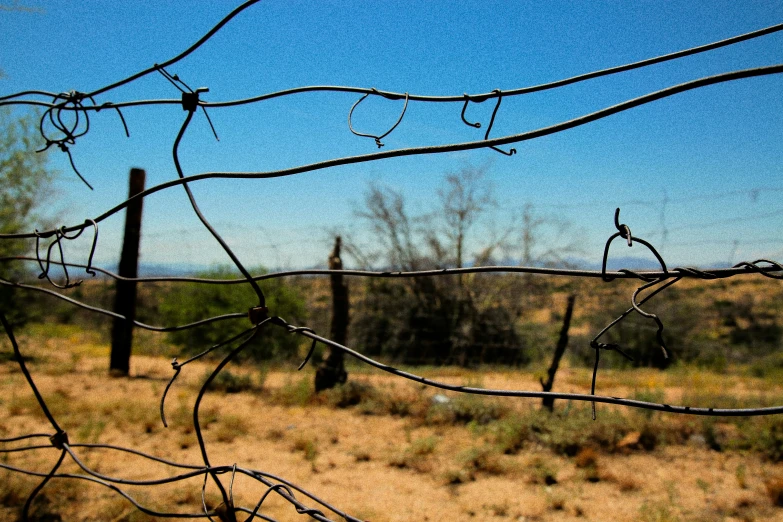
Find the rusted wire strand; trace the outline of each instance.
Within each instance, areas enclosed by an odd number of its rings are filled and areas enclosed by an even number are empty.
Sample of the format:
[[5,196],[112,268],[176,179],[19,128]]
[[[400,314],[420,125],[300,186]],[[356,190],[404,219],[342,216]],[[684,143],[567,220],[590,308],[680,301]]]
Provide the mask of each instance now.
[[[683,278],[714,279],[755,274],[783,280],[783,265],[766,259],[739,263],[730,268],[704,270],[688,267],[668,269],[662,257],[650,243],[632,235],[629,226],[619,223],[619,208],[615,214],[616,233],[606,242],[601,271],[571,270],[530,267],[478,267],[410,272],[339,270],[344,276],[389,278],[442,276],[451,274],[504,272],[612,279],[637,279],[643,282],[632,295],[630,308],[599,332],[590,344],[596,351],[590,394],[476,388],[445,383],[388,366],[348,347],[316,334],[311,328],[291,325],[278,316],[267,317],[265,298],[258,281],[296,275],[325,275],[337,272],[332,270],[302,270],[252,276],[201,212],[188,184],[205,179],[261,179],[282,177],[344,165],[376,161],[389,158],[489,148],[510,156],[517,150],[504,151],[498,146],[528,141],[564,131],[677,94],[726,82],[783,73],[783,64],[729,72],[685,82],[546,127],[496,138],[489,137],[503,97],[529,94],[656,64],[738,43],[783,30],[783,23],[709,44],[543,84],[504,91],[458,96],[430,96],[345,86],[313,86],[294,88],[233,101],[209,102],[198,99],[206,89],[194,89],[165,69],[190,55],[235,17],[258,1],[250,0],[236,8],[189,48],[173,58],[91,92],[53,93],[31,90],[0,97],[0,105],[34,105],[45,109],[38,126],[45,145],[42,151],[54,145],[67,154],[74,172],[92,189],[76,167],[70,146],[90,131],[90,112],[116,109],[127,137],[130,133],[121,109],[132,107],[181,104],[188,113],[173,144],[172,155],[178,179],[156,185],[79,225],[29,233],[0,234],[0,239],[36,238],[36,257],[14,257],[1,260],[37,261],[42,277],[63,291],[80,283],[71,281],[67,267],[80,267],[93,276],[99,272],[116,279],[143,282],[188,282],[206,284],[249,284],[255,292],[260,304],[250,312],[252,327],[180,363],[175,359],[171,365],[175,372],[161,396],[160,413],[165,427],[164,399],[184,366],[224,346],[233,346],[211,372],[199,390],[192,412],[192,421],[204,465],[183,464],[128,448],[105,444],[72,443],[56,421],[28,371],[8,320],[0,310],[0,320],[12,345],[15,358],[45,417],[55,430],[53,434],[33,433],[0,440],[2,444],[47,437],[51,445],[34,445],[0,448],[2,454],[55,450],[60,454],[50,470],[44,473],[0,463],[0,468],[41,478],[25,502],[21,515],[26,519],[37,494],[53,479],[83,479],[112,489],[145,514],[168,518],[222,518],[236,519],[236,513],[247,513],[247,519],[274,520],[259,511],[272,493],[288,502],[298,513],[316,520],[327,521],[326,509],[351,522],[360,521],[294,484],[265,472],[232,465],[212,466],[202,432],[199,413],[201,403],[213,380],[254,339],[273,326],[310,339],[310,349],[299,368],[307,364],[317,342],[343,352],[368,365],[397,376],[440,389],[491,396],[563,399],[592,402],[594,419],[596,402],[674,413],[710,416],[739,416],[783,414],[783,406],[723,409],[681,406],[595,395],[600,350],[612,350],[630,358],[615,344],[599,343],[599,338],[634,311],[658,324],[657,339],[667,357],[662,322],[656,315],[641,309],[642,304]],[[410,101],[464,103],[460,117],[464,123],[478,129],[482,124],[469,122],[464,115],[470,102],[481,103],[489,99],[497,100],[482,140],[425,147],[412,147],[334,159],[267,172],[206,172],[185,177],[177,149],[197,109],[201,107],[216,138],[217,134],[206,109],[243,105],[301,93],[318,91],[362,94],[348,114],[349,130],[357,135],[373,138],[377,146],[401,123]],[[181,184],[195,213],[235,265],[244,278],[231,280],[168,277],[152,278],[124,278],[92,265],[98,237],[98,224],[139,199]],[[120,486],[157,486],[203,477],[201,513],[176,513],[152,510],[133,499]],[[178,468],[177,475],[141,480],[107,475],[89,467],[77,454],[76,448],[88,451],[100,450],[126,452],[143,459]],[[354,131],[351,117],[357,105],[371,95],[405,102],[397,122],[381,136]],[[96,103],[95,98],[156,71],[179,90],[182,100],[168,99]],[[648,248],[660,263],[661,271],[606,270],[609,245],[619,236],[631,247],[634,240]],[[65,261],[62,241],[75,239],[88,227],[95,228],[92,246],[86,266]],[[125,320],[120,314],[81,302],[53,290],[1,278],[0,285],[44,293],[91,312]],[[235,505],[233,486],[237,473],[264,485],[253,508]],[[157,332],[168,332],[193,328],[214,322],[248,317],[245,312],[205,318],[177,326],[151,326],[133,320],[134,325]],[[208,509],[206,502],[206,485],[211,478],[223,499],[222,508]],[[85,474],[57,473],[66,458],[77,465]],[[51,266],[62,266],[65,284],[54,283],[49,274]],[[39,250],[40,240],[52,238],[43,261]],[[319,506],[310,508],[295,497],[299,493]],[[231,474],[228,489],[223,484],[220,475]],[[60,261],[51,258],[56,246]],[[642,291],[651,291],[639,300]]]
[[[274,272],[251,277],[256,281],[301,276],[328,276],[335,273],[350,277],[383,278],[403,278],[486,273],[515,273],[551,276],[595,278],[608,277],[612,279],[637,279],[648,282],[657,279],[686,278],[708,280],[755,274],[778,279],[783,278],[783,265],[773,260],[759,259],[751,262],[745,261],[726,268],[699,269],[694,267],[675,267],[666,272],[645,270],[636,271],[624,269],[614,271],[588,270],[530,266],[486,266],[409,271],[383,271],[344,269],[338,271],[325,269],[308,269]],[[244,278],[230,279],[217,279],[180,276],[124,277],[103,268],[92,266],[94,270],[116,280],[145,283],[171,282],[216,285],[231,285],[244,284],[248,281]],[[36,261],[36,258],[23,256],[0,257],[0,262],[27,261]],[[69,267],[86,268],[87,264],[67,263]],[[56,261],[50,262],[54,265],[62,264]],[[769,266],[761,266],[762,262]]]
[[[493,396],[528,398],[540,398],[549,397],[555,399],[559,399],[590,402],[591,401],[673,413],[703,416],[728,416],[735,417],[783,414],[783,405],[770,407],[752,408],[721,408],[695,407],[665,404],[607,396],[593,396],[589,394],[530,391],[502,389],[489,389],[449,384],[417,375],[377,361],[350,348],[308,331],[304,330],[298,334],[322,343],[332,348],[338,349],[360,361],[390,374],[433,387],[446,390],[471,394]],[[288,326],[295,328],[292,324]]]
[[[94,219],[98,223],[125,208],[133,201],[141,199],[159,191],[175,186],[207,179],[266,179],[283,177],[345,165],[370,162],[397,157],[436,154],[478,149],[527,141],[558,133],[587,124],[636,107],[688,91],[731,81],[783,73],[783,63],[769,66],[735,71],[702,78],[666,88],[562,122],[517,134],[484,140],[432,146],[405,148],[339,158],[267,172],[206,172],[165,182],[145,190],[110,209]],[[31,233],[0,234],[0,238],[33,238],[36,234]],[[84,224],[66,228],[69,233],[85,226]],[[55,230],[40,232],[42,238],[54,234]]]

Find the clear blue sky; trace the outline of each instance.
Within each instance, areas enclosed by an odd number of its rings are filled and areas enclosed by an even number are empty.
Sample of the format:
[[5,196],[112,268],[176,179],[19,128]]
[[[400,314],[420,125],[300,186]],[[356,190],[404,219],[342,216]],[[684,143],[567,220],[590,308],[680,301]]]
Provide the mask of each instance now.
[[[762,257],[783,258],[783,145],[783,76],[778,75],[721,84],[671,97],[565,132],[515,145],[519,153],[511,158],[486,150],[386,160],[264,181],[226,180],[197,182],[192,187],[202,209],[248,266],[301,267],[325,262],[331,228],[361,234],[355,213],[370,182],[383,183],[404,192],[413,211],[429,210],[444,173],[468,166],[487,166],[499,207],[491,218],[500,229],[529,202],[541,214],[569,221],[588,261],[599,262],[617,205],[634,233],[662,246],[669,264],[702,265]],[[686,1],[660,2],[281,2],[261,2],[239,15],[202,48],[170,69],[193,87],[209,86],[205,101],[222,101],[307,85],[347,85],[432,95],[459,95],[538,84],[687,48],[783,22],[783,2]],[[27,0],[21,4],[0,0],[0,70],[0,96],[27,89],[91,91],[176,55],[198,39],[240,2],[42,2]],[[373,141],[351,135],[345,119],[358,94],[300,94],[244,107],[209,111],[221,140],[216,143],[201,112],[186,133],[180,155],[186,175],[212,171],[266,171],[339,157],[378,151]],[[125,138],[117,114],[109,110],[93,116],[91,132],[71,148],[77,166],[96,189],[89,192],[70,170],[65,154],[52,153],[52,164],[62,172],[55,209],[62,224],[78,224],[126,198],[129,167],[146,168],[148,187],[177,177],[169,151],[185,115],[179,106],[125,109],[131,138]],[[659,89],[704,76],[783,62],[783,34],[779,33],[711,52],[551,91],[504,99],[491,136],[513,134],[565,120]],[[142,263],[228,263],[228,259],[198,223],[180,186],[145,199]],[[384,140],[387,149],[479,140],[485,132],[465,126],[460,119],[461,104],[411,104],[401,125]],[[153,75],[99,97],[97,102],[179,97],[178,92],[160,75]],[[356,128],[381,133],[396,119],[402,103],[375,98],[365,101],[355,113]],[[108,264],[118,258],[122,213],[102,224],[97,260]],[[494,103],[471,104],[468,117],[487,124]],[[643,253],[616,248],[619,255]]]

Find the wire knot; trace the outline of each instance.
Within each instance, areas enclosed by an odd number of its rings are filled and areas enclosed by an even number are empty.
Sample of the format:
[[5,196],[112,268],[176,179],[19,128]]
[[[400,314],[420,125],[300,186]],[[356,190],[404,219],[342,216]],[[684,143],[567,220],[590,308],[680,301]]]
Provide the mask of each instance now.
[[248,317],[251,323],[255,325],[269,318],[268,313],[268,308],[263,306],[259,306],[257,307],[253,307],[248,310]]
[[602,349],[609,351],[615,351],[617,352],[630,361],[634,361],[634,359],[622,350],[618,344],[612,343],[600,343],[594,339],[590,343],[590,347],[597,351]]
[[49,438],[52,445],[56,448],[61,450],[64,449],[64,445],[69,443],[67,432],[60,430]]
[[194,112],[197,110],[199,102],[199,94],[198,90],[193,92],[182,92],[182,107],[184,111],[190,112]]

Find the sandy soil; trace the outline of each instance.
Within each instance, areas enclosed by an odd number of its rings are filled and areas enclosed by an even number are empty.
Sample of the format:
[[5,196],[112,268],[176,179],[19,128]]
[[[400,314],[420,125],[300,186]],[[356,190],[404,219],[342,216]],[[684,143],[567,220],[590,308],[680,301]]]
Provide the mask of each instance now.
[[[488,433],[458,425],[426,425],[404,417],[362,414],[358,409],[337,409],[325,405],[283,406],[270,400],[276,391],[299,376],[278,372],[268,374],[262,388],[237,394],[208,393],[200,409],[209,459],[213,465],[236,465],[272,473],[298,485],[359,519],[380,522],[423,520],[609,521],[740,520],[783,520],[783,509],[774,506],[764,485],[783,475],[783,468],[753,455],[712,451],[698,443],[611,454],[599,451],[581,459],[557,455],[542,447],[528,447],[516,455],[492,454],[490,462],[475,466],[465,464],[471,451],[478,454],[492,443]],[[29,363],[37,382],[53,413],[74,442],[98,442],[124,446],[183,463],[202,464],[190,413],[199,387],[210,364],[195,363],[185,369],[167,398],[168,429],[163,427],[158,416],[159,399],[171,372],[168,359],[135,356],[132,378],[109,378],[106,373],[107,358],[72,353],[58,345],[31,349],[36,358]],[[68,520],[146,520],[127,502],[109,489],[80,481],[59,479],[52,482],[35,504]],[[13,361],[0,365],[0,438],[36,432],[52,433]],[[120,451],[76,449],[86,465],[103,474],[130,479],[163,478],[181,471]],[[153,509],[199,513],[202,479],[194,478],[171,485],[126,488],[131,495]],[[1,520],[11,520],[36,482],[19,474],[0,472]],[[43,471],[48,470],[60,454],[55,448],[2,454],[2,463]],[[480,376],[486,387],[505,386],[537,390],[534,375],[503,373]],[[235,503],[252,507],[266,489],[256,482],[238,475],[233,488]],[[260,509],[264,515],[282,521],[303,519],[290,504],[272,494]],[[562,390],[585,391],[584,375],[566,370],[557,377]],[[351,378],[383,387],[392,385],[389,377],[355,373]],[[610,379],[608,392],[622,392],[628,384]],[[61,472],[80,473],[76,465],[67,458]],[[394,383],[413,394],[422,393],[416,384]],[[470,379],[457,371],[443,380],[463,382]],[[211,483],[206,498],[214,504],[219,497]],[[667,388],[667,395],[682,394],[682,390]],[[23,443],[0,444],[3,448],[20,447]],[[317,504],[298,494],[309,507]],[[46,438],[31,442],[47,445]]]

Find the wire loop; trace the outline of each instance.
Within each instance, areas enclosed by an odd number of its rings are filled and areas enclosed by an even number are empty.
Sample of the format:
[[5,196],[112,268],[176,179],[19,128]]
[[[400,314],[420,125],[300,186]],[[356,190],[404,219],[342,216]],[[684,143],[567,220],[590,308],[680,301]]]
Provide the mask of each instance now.
[[390,134],[401,122],[406,112],[410,95],[406,92],[404,96],[405,102],[401,114],[395,123],[384,133],[380,135],[376,135],[357,132],[352,125],[352,115],[356,107],[366,98],[371,94],[374,94],[393,99],[380,93],[373,87],[370,92],[363,95],[358,101],[354,103],[349,112],[348,119],[349,130],[356,136],[373,138],[378,148],[384,147],[384,144],[380,141]]

